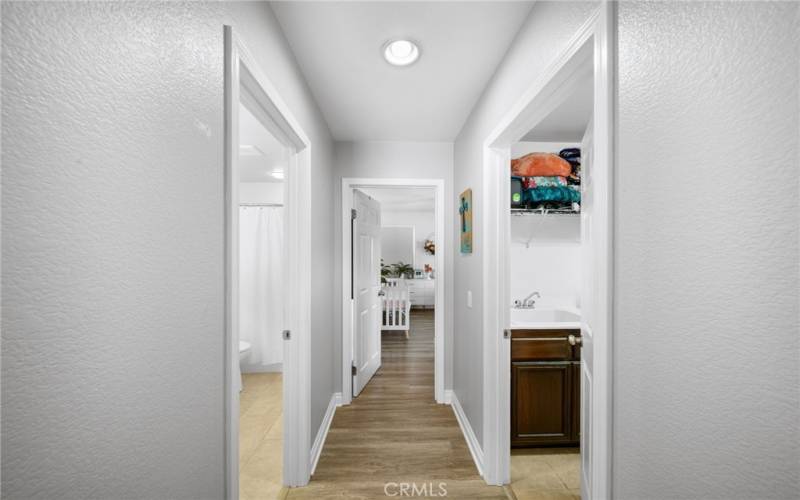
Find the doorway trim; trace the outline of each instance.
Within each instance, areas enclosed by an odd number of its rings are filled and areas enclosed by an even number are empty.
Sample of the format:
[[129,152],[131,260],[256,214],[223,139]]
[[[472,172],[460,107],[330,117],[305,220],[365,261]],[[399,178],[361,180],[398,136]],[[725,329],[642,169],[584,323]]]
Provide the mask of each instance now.
[[224,186],[225,264],[224,390],[225,496],[231,500],[239,498],[239,393],[236,386],[239,374],[238,329],[238,274],[239,270],[238,185],[239,104],[243,103],[290,153],[284,184],[285,242],[286,268],[291,279],[287,280],[284,325],[292,334],[283,343],[283,485],[288,486],[302,486],[309,482],[310,421],[310,211],[300,187],[309,184],[311,142],[272,83],[261,70],[253,56],[230,26],[224,27]]
[[510,323],[510,304],[509,289],[510,261],[506,243],[510,238],[510,181],[507,170],[511,158],[510,147],[568,96],[573,84],[586,73],[587,58],[593,58],[595,146],[594,165],[600,175],[594,180],[604,204],[598,221],[608,238],[598,246],[597,261],[603,270],[599,279],[599,288],[605,292],[599,314],[603,317],[594,333],[594,360],[595,374],[591,409],[593,425],[590,445],[593,466],[592,482],[595,498],[611,498],[612,367],[613,221],[614,110],[615,18],[614,2],[605,1],[574,35],[554,61],[507,112],[483,143],[483,180],[486,192],[483,220],[486,244],[483,259],[483,333],[484,370],[483,391],[484,478],[488,484],[501,485],[510,483],[510,342],[503,333]]
[[354,306],[350,297],[351,281],[351,242],[349,230],[353,203],[352,191],[356,188],[374,188],[385,187],[413,189],[423,187],[434,188],[435,196],[435,225],[436,249],[435,262],[436,266],[435,295],[434,349],[435,351],[434,394],[436,402],[442,404],[446,403],[444,386],[445,364],[444,288],[446,279],[444,257],[449,248],[444,219],[445,193],[443,179],[405,179],[383,178],[342,178],[341,205],[342,271],[342,404],[346,405],[352,403],[352,368],[353,316]]

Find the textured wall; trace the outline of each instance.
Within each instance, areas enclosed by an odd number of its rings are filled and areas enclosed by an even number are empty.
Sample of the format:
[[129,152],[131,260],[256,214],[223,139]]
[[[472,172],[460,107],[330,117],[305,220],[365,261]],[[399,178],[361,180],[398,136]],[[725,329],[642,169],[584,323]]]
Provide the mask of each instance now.
[[[330,138],[266,3],[20,3],[2,2],[2,267],[2,486],[4,498],[221,498],[223,493],[223,52],[222,25],[232,22],[308,132],[315,146],[312,167],[320,178],[313,191],[327,178]],[[321,261],[317,280],[330,290],[328,263]],[[324,205],[332,198],[327,183],[317,202]],[[329,213],[331,207],[316,205],[315,213]],[[323,236],[330,220],[318,221]]]
[[[475,211],[473,253],[469,255],[458,254],[459,234],[456,226],[452,234],[456,252],[454,263],[454,339],[453,388],[478,438],[482,443],[483,427],[483,368],[482,261],[483,229],[481,223],[483,142],[504,115],[528,87],[533,84],[597,7],[596,2],[555,2],[544,1],[535,3],[529,16],[491,81],[472,111],[455,142],[454,196],[468,188],[472,188]],[[473,309],[466,308],[466,293],[471,290],[473,295]]]
[[619,153],[616,194],[614,404],[614,494],[619,499],[712,499],[797,498],[800,426],[798,319],[800,205],[798,201],[800,86],[799,3],[742,3],[624,2],[619,5]]

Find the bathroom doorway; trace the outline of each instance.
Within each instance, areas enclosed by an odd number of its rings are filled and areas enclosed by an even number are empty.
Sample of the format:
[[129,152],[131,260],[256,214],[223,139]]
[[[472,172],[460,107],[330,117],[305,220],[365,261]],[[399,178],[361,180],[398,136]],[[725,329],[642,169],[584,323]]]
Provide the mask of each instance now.
[[241,376],[239,426],[239,498],[244,500],[254,498],[277,498],[282,487],[283,415],[283,344],[282,333],[285,322],[285,268],[284,179],[291,151],[276,139],[243,102],[239,110],[238,192],[239,202],[238,221],[239,235],[239,361]]
[[225,337],[226,393],[225,433],[226,437],[226,498],[277,498],[284,486],[301,486],[307,484],[310,476],[309,457],[310,451],[309,426],[310,388],[307,374],[310,368],[310,257],[309,206],[301,201],[302,187],[309,183],[309,140],[241,40],[225,26],[225,119],[226,319]]
[[[610,497],[611,379],[611,278],[613,131],[613,2],[601,5],[551,64],[500,121],[484,143],[485,215],[486,244],[484,296],[497,298],[485,303],[484,430],[485,478],[489,484],[520,484],[519,498],[543,493],[526,487],[551,479],[564,488],[564,497],[601,498]],[[512,282],[512,266],[524,252],[523,259],[556,259],[522,284]],[[515,470],[511,446],[520,451],[516,456],[526,455]],[[575,266],[576,273],[551,274],[553,270]],[[565,171],[545,174],[558,163]],[[537,161],[544,170],[525,170]],[[557,255],[551,250],[555,241],[559,249]],[[515,240],[523,249],[513,249]],[[570,262],[560,260],[571,254]]]

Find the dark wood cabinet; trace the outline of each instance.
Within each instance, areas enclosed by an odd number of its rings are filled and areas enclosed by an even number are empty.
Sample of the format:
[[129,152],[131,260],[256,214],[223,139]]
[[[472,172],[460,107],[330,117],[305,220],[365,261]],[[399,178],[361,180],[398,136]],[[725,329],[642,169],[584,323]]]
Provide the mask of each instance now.
[[512,334],[511,393],[511,445],[515,447],[559,445],[575,445],[579,444],[580,420],[580,373],[579,350],[570,345],[566,337],[571,334],[579,336],[580,331],[560,330],[515,330]]

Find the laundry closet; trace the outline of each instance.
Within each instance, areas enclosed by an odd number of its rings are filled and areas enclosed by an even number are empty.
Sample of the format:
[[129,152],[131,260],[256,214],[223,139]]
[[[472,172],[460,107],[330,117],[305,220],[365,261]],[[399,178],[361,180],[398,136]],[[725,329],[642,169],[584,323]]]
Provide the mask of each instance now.
[[512,471],[525,476],[539,474],[542,462],[558,469],[560,480],[571,488],[580,487],[581,408],[586,400],[582,391],[581,342],[582,316],[581,297],[585,296],[584,269],[587,256],[582,216],[586,193],[587,170],[591,156],[592,78],[587,78],[576,90],[516,143],[511,144],[508,171],[510,177],[508,262],[509,272],[507,281],[510,300],[510,438]]
[[581,142],[556,142],[522,141],[512,145],[511,186],[511,207],[509,259],[512,272],[509,281],[512,302],[511,373],[511,446],[518,447],[563,445],[578,446],[580,441],[580,348],[570,340],[580,338],[581,234],[580,208],[581,196]]

